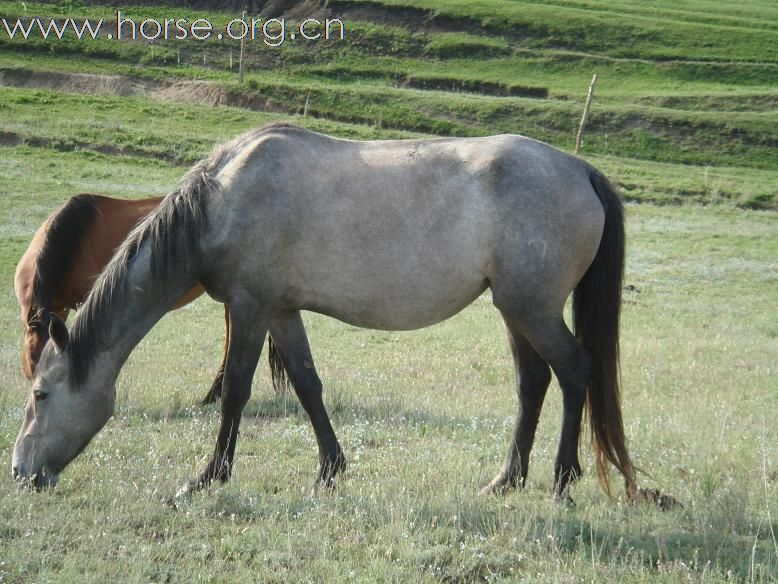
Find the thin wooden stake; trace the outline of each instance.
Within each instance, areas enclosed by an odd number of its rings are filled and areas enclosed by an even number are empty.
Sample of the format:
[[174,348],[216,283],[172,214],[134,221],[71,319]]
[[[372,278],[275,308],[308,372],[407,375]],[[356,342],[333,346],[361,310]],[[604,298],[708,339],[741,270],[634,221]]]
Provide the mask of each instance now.
[[584,109],[578,131],[576,139],[574,154],[578,155],[582,144],[584,129],[587,121],[590,108],[593,97],[594,89],[597,78],[597,74],[594,74],[588,90],[588,93]]
[[308,107],[309,106],[310,90],[309,90],[307,94],[305,104],[304,106],[303,117],[307,117]]
[[[242,84],[244,79],[244,54],[245,40],[246,34],[244,34],[241,39],[240,49],[239,64],[239,84]],[[245,24],[246,21],[246,10],[243,10],[242,15],[242,19]]]

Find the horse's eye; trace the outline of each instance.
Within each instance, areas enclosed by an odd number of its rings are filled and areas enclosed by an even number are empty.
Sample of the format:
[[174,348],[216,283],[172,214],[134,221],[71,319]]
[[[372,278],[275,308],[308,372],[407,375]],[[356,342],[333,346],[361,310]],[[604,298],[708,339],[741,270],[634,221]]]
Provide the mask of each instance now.
[[48,398],[49,394],[47,392],[41,391],[35,391],[34,394],[34,398],[36,403],[43,401]]

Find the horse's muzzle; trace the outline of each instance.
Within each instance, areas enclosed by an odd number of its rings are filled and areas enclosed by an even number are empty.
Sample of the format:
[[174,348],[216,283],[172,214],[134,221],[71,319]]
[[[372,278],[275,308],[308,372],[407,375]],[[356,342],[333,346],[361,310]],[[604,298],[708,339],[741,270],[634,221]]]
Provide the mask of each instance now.
[[58,474],[47,473],[45,469],[30,475],[24,471],[26,470],[15,465],[12,469],[12,476],[22,488],[30,487],[38,491],[51,487],[55,487],[58,482]]

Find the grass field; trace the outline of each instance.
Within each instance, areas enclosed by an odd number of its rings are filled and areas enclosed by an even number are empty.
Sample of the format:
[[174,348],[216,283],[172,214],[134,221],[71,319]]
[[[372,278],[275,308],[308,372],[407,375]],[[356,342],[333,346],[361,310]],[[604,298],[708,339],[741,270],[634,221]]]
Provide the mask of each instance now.
[[[250,45],[247,82],[238,86],[226,43],[11,42],[0,33],[0,283],[0,469],[0,565],[0,582],[356,581],[361,582],[768,582],[778,580],[778,434],[773,420],[778,409],[778,158],[778,13],[771,2],[746,1],[733,6],[707,0],[640,2],[382,1],[329,3],[333,14],[344,13],[350,32],[344,44],[289,45],[280,50]],[[334,494],[310,495],[318,463],[313,433],[294,397],[273,395],[265,363],[260,366],[241,432],[233,480],[173,509],[165,501],[207,461],[218,424],[217,410],[197,406],[219,365],[223,336],[222,307],[205,298],[164,318],[134,352],[119,378],[116,415],[50,493],[17,490],[7,471],[29,385],[20,372],[21,326],[11,283],[16,262],[45,216],[68,196],[82,191],[136,197],[169,192],[185,170],[215,144],[276,118],[351,138],[407,137],[430,133],[468,135],[513,130],[571,149],[585,88],[594,71],[601,75],[583,154],[615,180],[628,200],[628,251],[622,342],[625,429],[634,460],[646,473],[640,484],[672,493],[685,507],[668,513],[608,499],[597,486],[589,449],[583,451],[584,476],[574,489],[575,508],[560,506],[550,497],[561,416],[560,391],[553,385],[542,416],[526,490],[498,498],[476,496],[502,463],[517,406],[511,365],[502,324],[487,295],[444,324],[411,333],[368,332],[311,313],[305,317],[330,413],[350,464]],[[91,5],[0,2],[1,16],[111,17],[112,9]],[[203,15],[190,10],[129,7],[128,15]],[[70,73],[119,76],[122,83],[91,78],[76,85]],[[524,88],[547,89],[543,98],[499,94]],[[207,12],[222,23],[233,14]],[[439,90],[441,78],[458,91]]]

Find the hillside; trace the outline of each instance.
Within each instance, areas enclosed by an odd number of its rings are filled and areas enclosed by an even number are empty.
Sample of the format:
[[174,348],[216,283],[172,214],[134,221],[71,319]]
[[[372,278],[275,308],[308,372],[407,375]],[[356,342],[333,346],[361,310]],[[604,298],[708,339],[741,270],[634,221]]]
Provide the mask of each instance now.
[[[345,23],[345,39],[309,41],[288,39],[277,47],[267,46],[260,37],[246,44],[246,80],[240,86],[236,77],[240,42],[231,39],[128,41],[109,40],[106,33],[115,29],[116,11],[99,3],[54,5],[10,2],[0,3],[0,15],[9,22],[37,17],[107,19],[97,40],[78,40],[71,33],[60,40],[42,40],[39,34],[12,40],[0,27],[0,73],[3,85],[54,93],[45,98],[68,108],[69,92],[112,95],[230,107],[334,123],[332,132],[363,136],[427,134],[446,135],[478,135],[502,132],[522,133],[571,151],[589,80],[597,72],[598,82],[582,153],[613,175],[628,199],[659,202],[726,202],[751,208],[777,208],[778,200],[778,6],[768,2],[742,2],[735,8],[708,1],[637,3],[588,0],[555,2],[399,0],[276,2],[253,3],[261,16],[292,15],[287,34],[304,17],[337,18]],[[204,2],[178,2],[179,6],[126,6],[121,10],[126,18],[206,17],[222,28],[236,13],[213,10]],[[42,127],[12,121],[25,118],[13,91],[1,100],[9,114],[0,127],[5,144],[47,144]],[[205,152],[197,147],[177,162],[187,165]],[[114,148],[97,135],[96,151]],[[72,77],[73,72],[110,77]],[[90,140],[72,138],[89,150]]]

